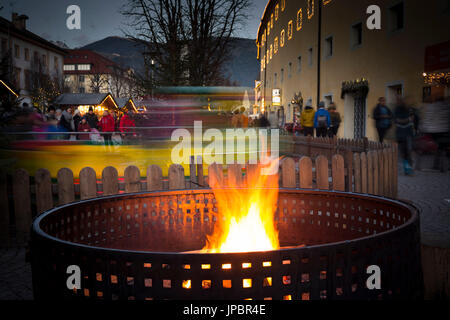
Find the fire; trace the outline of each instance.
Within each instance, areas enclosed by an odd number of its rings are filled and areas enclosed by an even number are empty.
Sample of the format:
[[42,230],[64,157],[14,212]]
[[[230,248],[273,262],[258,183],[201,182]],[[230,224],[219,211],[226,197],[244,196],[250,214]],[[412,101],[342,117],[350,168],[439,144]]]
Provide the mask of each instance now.
[[202,251],[212,253],[250,252],[275,250],[279,248],[278,232],[274,224],[274,214],[277,208],[278,194],[278,174],[262,174],[266,172],[278,172],[278,164],[278,160],[268,161],[268,166],[259,165],[251,172],[247,172],[247,182],[237,183],[232,178],[224,182],[217,178],[212,177],[210,184],[217,201],[219,216],[212,235],[208,236],[206,245]]

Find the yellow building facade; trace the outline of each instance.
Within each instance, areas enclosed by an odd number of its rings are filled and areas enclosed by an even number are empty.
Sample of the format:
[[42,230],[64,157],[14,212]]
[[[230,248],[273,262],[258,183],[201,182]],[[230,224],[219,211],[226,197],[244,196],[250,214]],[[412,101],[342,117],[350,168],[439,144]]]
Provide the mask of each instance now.
[[[309,101],[315,109],[319,101],[324,101],[327,105],[334,101],[343,120],[337,136],[349,138],[367,137],[376,140],[377,135],[372,114],[379,97],[385,97],[391,109],[395,106],[396,95],[407,97],[419,107],[423,101],[425,92],[430,91],[424,80],[426,49],[449,41],[450,24],[450,1],[442,0],[424,1],[410,0],[273,0],[268,2],[257,35],[258,57],[261,63],[261,84],[258,88],[262,98],[257,101],[260,112],[265,111],[274,116],[280,124],[293,122],[295,114],[300,111],[298,100],[303,100],[303,106]],[[381,29],[369,29],[366,21],[376,18],[368,8],[375,5],[379,8]]]

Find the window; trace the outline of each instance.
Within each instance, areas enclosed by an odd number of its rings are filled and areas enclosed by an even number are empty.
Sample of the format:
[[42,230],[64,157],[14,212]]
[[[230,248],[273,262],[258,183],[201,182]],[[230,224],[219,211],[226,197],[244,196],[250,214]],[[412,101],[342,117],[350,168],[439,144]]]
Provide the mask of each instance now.
[[14,54],[15,58],[20,58],[20,49],[19,45],[15,45],[14,48]]
[[276,87],[277,85],[277,73],[275,73],[274,76],[274,80],[273,87]]
[[396,5],[390,8],[389,11],[389,19],[390,23],[391,31],[395,31],[403,29],[404,25],[404,4],[405,3],[401,2]]
[[325,6],[329,4],[332,0],[323,0],[323,5]]
[[37,64],[39,63],[38,52],[36,51],[34,51],[33,56],[34,63]]
[[85,88],[83,87],[79,87],[79,93],[85,93]]
[[2,55],[6,54],[7,50],[7,40],[6,38],[2,38],[1,41],[1,51]]
[[47,67],[47,57],[44,53],[42,56],[42,63],[44,67]]
[[331,95],[326,95],[325,97],[324,95],[325,105],[327,109],[333,101],[333,96]]
[[275,7],[275,21],[277,21],[279,16],[279,7],[278,3]]
[[269,20],[267,27],[267,36],[271,35],[270,34],[270,22]]
[[308,51],[308,62],[309,66],[312,66],[313,62],[313,48],[309,48]]
[[284,81],[284,70],[282,67],[280,75],[280,83],[282,84]]
[[351,46],[354,47],[360,46],[362,43],[362,23],[358,23],[354,25],[353,25],[351,29]]
[[271,43],[270,48],[269,56],[270,54],[270,60],[272,60],[273,54],[273,46]]
[[29,49],[27,48],[25,48],[24,51],[24,56],[26,61],[29,61],[30,59]]
[[307,7],[307,11],[308,19],[311,19],[314,15],[314,0],[308,0]]
[[302,20],[303,16],[302,15],[302,9],[298,9],[300,10],[297,13],[297,31],[300,31],[302,28]]
[[300,73],[302,68],[302,58],[300,55],[297,59],[297,72]]
[[63,70],[66,71],[74,71],[75,69],[75,65],[71,64],[66,64],[63,66]]
[[57,57],[54,57],[54,66],[55,70],[58,70],[59,66],[59,62]]
[[291,78],[292,76],[292,62],[289,62],[288,65],[288,78]]
[[90,70],[91,68],[90,64],[81,64],[77,65],[77,70]]
[[284,28],[281,32],[280,37],[280,46],[283,47],[284,47],[285,41],[285,32]]
[[333,54],[333,37],[331,36],[325,39],[325,57],[327,58],[332,56]]
[[293,22],[291,19],[288,24],[288,40],[291,40],[293,35]]
[[275,55],[278,51],[278,37],[275,37],[274,42],[274,53]]
[[79,82],[84,82],[85,80],[85,76],[83,75],[79,75]]
[[25,89],[29,91],[30,90],[32,90],[32,79],[31,75],[32,75],[30,70],[24,70],[25,84]]
[[21,69],[19,68],[14,67],[14,84],[17,88],[21,88],[21,82],[20,84],[21,76]]
[[285,9],[286,4],[286,0],[281,0],[281,11],[284,11]]

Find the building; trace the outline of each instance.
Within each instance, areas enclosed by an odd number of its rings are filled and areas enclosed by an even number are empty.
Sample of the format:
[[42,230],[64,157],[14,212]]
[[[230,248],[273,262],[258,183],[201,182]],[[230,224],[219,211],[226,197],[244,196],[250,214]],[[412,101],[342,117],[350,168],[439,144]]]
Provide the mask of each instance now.
[[[429,95],[435,93],[448,93],[449,58],[450,2],[445,0],[428,1],[410,0],[362,0],[354,1],[342,0],[270,0],[267,4],[257,35],[258,57],[261,63],[261,84],[258,90],[263,94],[258,107],[289,124],[294,121],[294,114],[301,110],[301,103],[311,102],[316,107],[319,101],[335,102],[343,120],[338,136],[350,138],[368,137],[374,140],[377,136],[371,113],[379,97],[386,97],[389,105],[393,108],[397,95],[408,97],[418,105]],[[371,15],[366,13],[370,5],[377,5],[381,10],[381,30],[368,30],[367,21]],[[447,86],[435,85],[436,78],[447,78]]]
[[87,113],[92,106],[93,111],[98,115],[102,115],[104,110],[108,110],[110,112],[119,112],[121,111],[117,103],[110,93],[63,93],[55,100],[54,104],[60,108],[63,109],[71,108],[80,110],[82,115]]
[[12,15],[12,22],[0,16],[0,23],[1,57],[2,65],[0,77],[4,80],[9,82],[16,88],[21,99],[22,103],[26,102],[30,105],[38,103],[39,98],[36,89],[47,90],[49,95],[52,93],[56,96],[62,88],[63,74],[63,58],[66,53],[65,50],[26,29],[27,16],[14,13]]
[[128,97],[130,92],[131,86],[129,81],[130,71],[122,68],[119,65],[103,56],[91,50],[70,50],[64,58],[64,76],[66,92],[75,93],[106,93],[111,92],[116,98],[121,97]]

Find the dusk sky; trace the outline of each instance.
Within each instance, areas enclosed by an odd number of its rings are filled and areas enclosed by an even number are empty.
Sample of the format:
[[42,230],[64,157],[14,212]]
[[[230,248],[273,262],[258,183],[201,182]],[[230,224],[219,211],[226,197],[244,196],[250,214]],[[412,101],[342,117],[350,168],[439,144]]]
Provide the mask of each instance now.
[[[124,36],[123,31],[126,27],[126,20],[119,12],[126,0],[24,0],[2,0],[0,7],[3,6],[0,15],[6,19],[11,20],[11,13],[16,12],[27,15],[29,19],[27,22],[27,29],[49,40],[58,41],[63,41],[71,48],[82,46],[109,36]],[[253,6],[248,9],[249,20],[246,26],[240,31],[235,34],[240,37],[255,39],[260,20],[266,4],[266,0],[253,0]],[[74,4],[81,8],[81,30],[69,30],[66,26],[66,20],[68,16],[66,12],[67,7]]]

